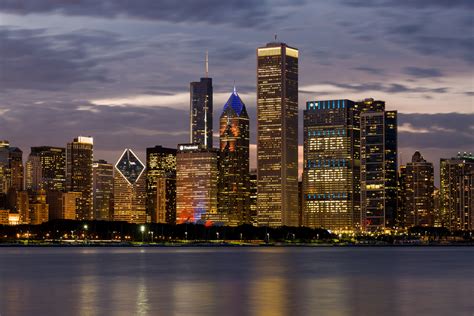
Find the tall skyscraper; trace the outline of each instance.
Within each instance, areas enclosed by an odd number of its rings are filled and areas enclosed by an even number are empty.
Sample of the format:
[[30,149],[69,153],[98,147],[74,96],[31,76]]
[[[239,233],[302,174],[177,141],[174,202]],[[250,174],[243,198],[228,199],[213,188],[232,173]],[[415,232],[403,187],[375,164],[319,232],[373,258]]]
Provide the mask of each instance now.
[[234,90],[224,107],[220,119],[220,143],[219,178],[219,213],[226,214],[228,220],[227,224],[231,226],[235,226],[246,223],[251,223],[250,211],[249,170],[249,118],[244,104],[238,95],[234,86]]
[[474,155],[465,153],[459,153],[456,157],[440,160],[440,200],[441,222],[443,226],[451,230],[474,230]]
[[371,98],[357,103],[362,110],[360,121],[361,145],[361,222],[363,230],[374,231],[394,227],[395,223],[397,208],[397,111],[385,111],[385,101],[375,101]]
[[67,144],[66,159],[66,187],[67,191],[82,193],[82,197],[77,200],[77,211],[76,218],[79,220],[91,220],[94,218],[92,198],[92,175],[93,153],[93,137],[87,137],[79,136],[73,140],[73,142]]
[[399,223],[402,227],[423,226],[434,226],[434,202],[433,198],[434,192],[434,173],[433,164],[425,160],[418,150],[412,157],[412,161],[408,163],[400,168],[400,192],[399,219]]
[[279,226],[283,225],[292,226],[298,226],[298,88],[298,50],[290,47],[283,43],[270,43],[265,46],[257,49],[257,139],[258,192],[257,203],[259,225]]
[[212,131],[213,123],[213,93],[212,78],[208,78],[208,63],[207,52],[206,55],[206,73],[205,78],[200,78],[200,82],[190,82],[190,143],[200,144],[207,148],[213,148],[213,135]]
[[9,141],[0,141],[0,193],[6,194],[10,190],[20,191],[23,190],[23,172],[22,151],[17,147],[11,147]]
[[303,175],[303,208],[302,221],[303,226],[316,228],[320,227],[338,231],[351,231],[360,230],[360,108],[354,101],[343,99],[342,100],[308,101],[304,113],[304,152]]
[[93,203],[94,219],[99,220],[104,220],[108,221],[113,219],[113,188],[114,184],[113,169],[113,165],[108,163],[104,160],[94,161],[92,168],[93,170]]
[[176,158],[177,162],[176,195],[177,208],[176,223],[195,222],[204,222],[208,220],[215,221],[226,221],[226,218],[219,217],[217,207],[218,203],[217,198],[218,189],[217,185],[218,177],[218,151],[214,149],[209,149],[197,144],[179,144]]
[[158,223],[165,223],[174,224],[176,219],[176,149],[159,146],[146,148],[147,182],[147,213],[151,218],[151,222]]
[[26,178],[26,183],[27,189],[33,190],[37,190],[41,188],[45,189],[47,191],[60,191],[64,192],[66,188],[66,159],[65,148],[48,146],[42,146],[40,147],[31,147],[31,152],[27,161],[25,170]]
[[145,166],[133,152],[129,149],[125,149],[115,166],[114,179],[114,215],[113,217],[115,221],[126,221],[132,223],[145,223],[147,218],[146,213],[146,185]]

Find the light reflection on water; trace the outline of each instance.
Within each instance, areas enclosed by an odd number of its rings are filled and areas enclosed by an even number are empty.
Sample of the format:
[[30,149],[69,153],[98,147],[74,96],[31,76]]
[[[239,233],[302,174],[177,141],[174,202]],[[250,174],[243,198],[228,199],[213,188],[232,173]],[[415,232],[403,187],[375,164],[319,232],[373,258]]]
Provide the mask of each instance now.
[[214,315],[470,315],[474,314],[474,248],[463,247],[431,248],[142,248],[0,248],[0,315]]

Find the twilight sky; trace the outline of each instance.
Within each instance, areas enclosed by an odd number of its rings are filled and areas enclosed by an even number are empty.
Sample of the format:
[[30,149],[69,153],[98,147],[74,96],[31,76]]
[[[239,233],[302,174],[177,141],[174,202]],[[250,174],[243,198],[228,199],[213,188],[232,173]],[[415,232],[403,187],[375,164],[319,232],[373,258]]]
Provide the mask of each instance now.
[[[370,97],[386,101],[387,108],[399,110],[399,148],[403,162],[407,162],[415,150],[420,150],[427,160],[434,162],[438,174],[439,157],[451,157],[459,151],[474,151],[474,0],[342,0],[299,1],[207,0],[100,0],[0,0],[0,137],[23,149],[25,159],[31,146],[46,145],[64,146],[77,135],[92,135],[95,142],[95,157],[115,163],[124,148],[130,147],[143,158],[144,148],[158,144],[173,147],[188,140],[189,82],[197,80],[204,75],[204,54],[209,50],[210,74],[214,81],[214,104],[215,130],[223,105],[231,93],[234,80],[251,117],[251,144],[256,142],[256,62],[255,49],[273,39],[274,34],[278,33],[278,39],[300,50],[299,104],[302,111],[307,100],[347,98],[355,101]],[[252,146],[252,165],[255,161],[255,145]],[[300,131],[303,125],[300,113]]]

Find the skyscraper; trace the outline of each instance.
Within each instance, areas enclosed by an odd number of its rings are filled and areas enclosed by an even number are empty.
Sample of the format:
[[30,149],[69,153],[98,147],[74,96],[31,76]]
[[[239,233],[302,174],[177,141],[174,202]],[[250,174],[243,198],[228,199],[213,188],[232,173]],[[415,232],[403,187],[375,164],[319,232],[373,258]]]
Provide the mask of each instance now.
[[151,218],[151,222],[158,223],[167,223],[171,224],[175,223],[176,217],[176,149],[159,146],[146,148],[147,183],[147,213]]
[[132,223],[145,223],[147,218],[146,213],[146,185],[145,166],[133,152],[131,149],[125,149],[115,166],[114,179],[114,215],[113,217],[115,221],[126,221]]
[[283,43],[270,43],[265,46],[257,49],[257,139],[258,195],[257,199],[258,225],[279,226],[283,225],[292,226],[298,226],[298,88],[298,50],[290,47]]
[[11,147],[9,141],[0,141],[0,193],[6,194],[11,190],[19,191],[23,190],[23,172],[22,151],[17,147]]
[[177,223],[208,221],[226,221],[226,218],[219,217],[217,206],[217,197],[218,189],[217,185],[218,177],[218,151],[214,149],[209,149],[197,144],[179,144],[176,158],[177,162],[176,195],[177,208],[176,219]]
[[28,159],[26,169],[26,179],[27,189],[38,190],[40,187],[48,191],[65,191],[66,177],[65,175],[66,171],[66,159],[65,148],[48,146],[43,146],[39,147],[31,147],[31,152]]
[[352,231],[360,229],[360,113],[359,106],[353,101],[342,99],[343,100],[308,101],[304,113],[304,151],[303,174],[303,211],[302,218],[303,226],[316,228],[320,227],[338,231]]
[[360,121],[361,145],[361,223],[364,230],[374,231],[394,227],[395,223],[397,207],[397,111],[385,111],[385,101],[375,101],[371,98],[357,103],[362,110]]
[[112,220],[113,216],[112,209],[113,211],[113,187],[114,183],[113,170],[113,165],[108,163],[104,160],[94,161],[92,168],[93,170],[93,203],[94,219],[99,220]]
[[66,159],[66,187],[67,191],[78,192],[82,193],[82,197],[77,200],[77,211],[76,218],[79,220],[91,220],[94,218],[92,198],[92,174],[93,152],[93,137],[87,137],[79,136],[73,140],[73,142],[67,144]]
[[440,200],[441,222],[443,226],[451,230],[474,230],[474,155],[465,153],[459,153],[456,157],[440,160]]
[[251,223],[250,211],[249,170],[249,118],[244,104],[238,95],[234,86],[234,90],[224,107],[220,119],[220,143],[219,178],[219,213],[226,214],[228,220],[227,225],[235,226],[246,223]]
[[207,148],[213,148],[213,135],[212,131],[213,123],[213,93],[212,78],[208,78],[208,63],[207,52],[206,55],[206,74],[204,78],[200,78],[200,82],[190,82],[190,143],[200,144]]
[[424,226],[434,226],[434,202],[433,198],[434,190],[434,173],[433,164],[425,160],[418,150],[412,157],[412,161],[400,169],[400,193],[399,218],[401,227]]

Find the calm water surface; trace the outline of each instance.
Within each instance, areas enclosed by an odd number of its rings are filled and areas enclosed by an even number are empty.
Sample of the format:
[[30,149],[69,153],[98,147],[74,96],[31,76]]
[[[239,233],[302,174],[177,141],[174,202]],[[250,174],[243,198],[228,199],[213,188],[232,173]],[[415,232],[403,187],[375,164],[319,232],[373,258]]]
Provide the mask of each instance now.
[[474,248],[464,247],[428,248],[141,248],[0,248],[0,316],[21,315],[403,315],[474,315]]

